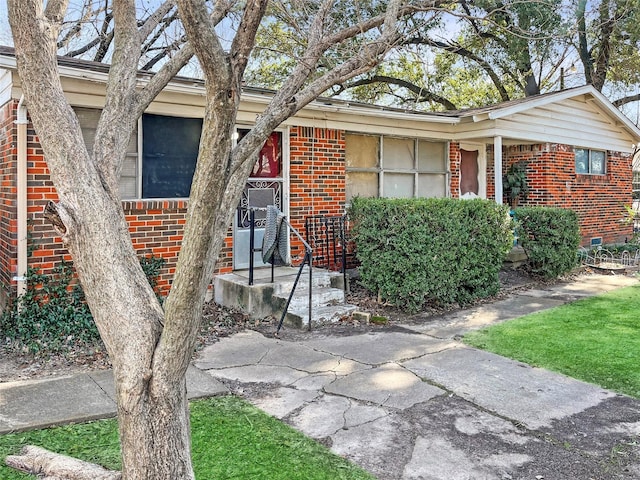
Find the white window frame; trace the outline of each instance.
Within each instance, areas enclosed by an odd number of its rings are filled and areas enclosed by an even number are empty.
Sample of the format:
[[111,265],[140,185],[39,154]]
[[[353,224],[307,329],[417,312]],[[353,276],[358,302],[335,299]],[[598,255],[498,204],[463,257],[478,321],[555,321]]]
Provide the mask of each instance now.
[[[574,147],[574,163],[575,173],[578,175],[607,175],[607,162],[608,156],[606,150],[595,149],[580,147]],[[592,163],[592,152],[604,153],[603,166],[603,172],[593,172]],[[587,172],[578,172],[577,163],[577,153],[579,150],[587,152],[588,157]]]
[[[384,186],[384,178],[385,174],[391,174],[395,173],[413,175],[413,193],[411,198],[427,198],[425,197],[416,197],[419,190],[419,175],[440,175],[444,176],[444,186],[443,184],[444,197],[450,197],[450,181],[449,154],[450,142],[440,140],[415,137],[406,137],[394,135],[377,135],[365,134],[357,132],[346,132],[353,135],[376,137],[379,145],[378,152],[377,167],[346,167],[346,172],[359,172],[376,173],[378,177],[378,197],[385,197]],[[384,142],[385,138],[393,138],[413,141],[413,166],[410,168],[385,168],[384,161]],[[420,168],[419,146],[421,142],[431,142],[443,145],[443,170],[424,170]]]

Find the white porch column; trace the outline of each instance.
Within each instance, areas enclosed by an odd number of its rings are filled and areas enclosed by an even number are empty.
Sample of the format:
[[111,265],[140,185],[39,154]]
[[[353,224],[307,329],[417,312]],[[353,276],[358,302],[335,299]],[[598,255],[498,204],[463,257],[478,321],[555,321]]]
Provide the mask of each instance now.
[[503,204],[503,192],[502,169],[502,137],[497,135],[494,139],[494,170],[495,196],[495,200],[497,204]]

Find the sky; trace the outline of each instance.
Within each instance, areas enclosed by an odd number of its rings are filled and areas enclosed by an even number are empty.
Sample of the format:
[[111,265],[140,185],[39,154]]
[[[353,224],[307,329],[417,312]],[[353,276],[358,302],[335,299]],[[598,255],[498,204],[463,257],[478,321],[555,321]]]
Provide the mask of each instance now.
[[[7,7],[7,0],[0,0],[0,45],[14,45],[11,36],[11,30],[9,26]],[[640,122],[640,103],[636,102],[622,109],[625,114],[635,123]],[[137,0],[137,3],[148,8],[152,8],[160,4],[163,0]],[[80,8],[84,3],[84,0],[70,0],[69,5],[69,11]],[[604,91],[605,95],[614,98],[620,97],[620,92],[608,92]],[[191,76],[199,76],[190,70],[181,73],[184,75]],[[570,75],[568,73],[566,77],[567,82],[567,86],[571,86]],[[624,93],[628,94],[637,94],[638,90]],[[581,85],[584,81],[581,75],[579,81]],[[447,25],[446,31],[450,29],[451,25]],[[446,33],[450,35],[450,30]],[[91,0],[97,3],[97,0]]]
[[13,43],[11,39],[10,29],[8,21],[8,16],[7,5],[5,1],[1,1],[0,4],[0,45],[12,45]]

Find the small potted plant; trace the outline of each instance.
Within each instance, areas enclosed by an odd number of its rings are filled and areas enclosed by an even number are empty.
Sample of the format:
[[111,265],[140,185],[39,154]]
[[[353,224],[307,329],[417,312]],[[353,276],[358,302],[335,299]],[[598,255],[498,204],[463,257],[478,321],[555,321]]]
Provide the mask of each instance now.
[[526,173],[526,162],[520,161],[511,165],[504,176],[503,183],[504,190],[511,208],[513,211],[518,205],[521,200],[527,200],[529,192],[528,181]]

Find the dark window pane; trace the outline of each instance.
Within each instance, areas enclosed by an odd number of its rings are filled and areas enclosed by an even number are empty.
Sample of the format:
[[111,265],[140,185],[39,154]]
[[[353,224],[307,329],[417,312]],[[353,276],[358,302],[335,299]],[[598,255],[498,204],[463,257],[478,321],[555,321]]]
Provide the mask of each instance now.
[[172,117],[147,114],[143,116],[143,166],[142,170],[143,190],[142,194],[143,198],[183,198],[189,196],[192,179],[195,169],[202,126],[202,119]]
[[589,173],[589,151],[585,149],[581,149],[575,148],[575,157],[576,173],[580,174],[584,174]]

